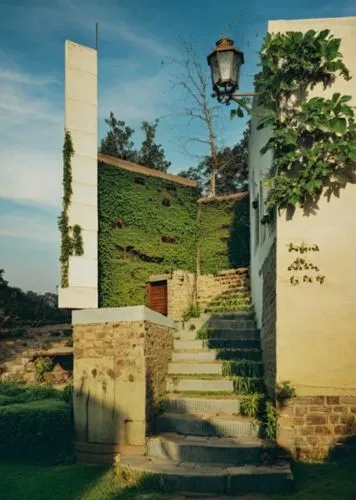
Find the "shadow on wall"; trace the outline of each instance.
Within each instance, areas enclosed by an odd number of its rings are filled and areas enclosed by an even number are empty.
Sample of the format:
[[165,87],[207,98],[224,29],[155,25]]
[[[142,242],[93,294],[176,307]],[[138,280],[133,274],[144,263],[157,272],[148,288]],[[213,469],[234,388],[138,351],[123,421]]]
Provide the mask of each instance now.
[[233,218],[228,241],[228,255],[231,268],[246,267],[250,266],[250,233],[249,210],[249,196],[245,196],[247,197],[235,204]]

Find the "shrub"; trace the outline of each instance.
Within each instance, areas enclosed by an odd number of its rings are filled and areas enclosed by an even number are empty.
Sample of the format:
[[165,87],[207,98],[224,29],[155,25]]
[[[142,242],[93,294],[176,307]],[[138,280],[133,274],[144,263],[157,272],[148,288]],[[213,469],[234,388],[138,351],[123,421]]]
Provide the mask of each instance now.
[[42,382],[45,380],[46,374],[52,372],[54,367],[53,362],[50,358],[46,357],[39,357],[35,362],[35,366],[36,378],[38,382]]
[[72,441],[74,436],[73,429],[72,414],[70,406],[62,400],[56,399],[47,399],[22,403],[10,404],[0,407],[0,458],[13,460],[18,459],[51,464],[57,463],[72,455]]

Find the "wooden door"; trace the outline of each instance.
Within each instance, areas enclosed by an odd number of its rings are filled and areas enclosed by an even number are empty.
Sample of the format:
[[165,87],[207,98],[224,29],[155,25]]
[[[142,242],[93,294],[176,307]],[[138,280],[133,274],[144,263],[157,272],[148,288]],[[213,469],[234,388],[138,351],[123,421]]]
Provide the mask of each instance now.
[[167,288],[167,280],[162,280],[164,281],[150,282],[148,284],[148,307],[153,310],[162,314],[163,315],[167,316],[168,311]]

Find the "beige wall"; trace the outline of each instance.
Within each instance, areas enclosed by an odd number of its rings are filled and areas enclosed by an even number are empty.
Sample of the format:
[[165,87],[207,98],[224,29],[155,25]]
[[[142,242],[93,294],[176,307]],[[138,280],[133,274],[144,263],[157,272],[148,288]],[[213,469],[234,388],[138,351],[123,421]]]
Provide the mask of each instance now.
[[[271,135],[270,129],[256,130],[259,124],[262,111],[256,104],[256,98],[254,98],[249,141],[249,155],[248,159],[249,167],[250,218],[250,266],[251,294],[255,309],[258,328],[262,327],[263,305],[263,280],[262,267],[269,253],[275,239],[275,232],[270,225],[263,225],[259,222],[264,214],[264,202],[267,193],[264,184],[265,179],[272,165],[272,152],[270,151],[262,155],[260,152],[261,148],[266,144]],[[251,203],[258,199],[258,209],[253,209]]]
[[168,317],[177,320],[181,320],[183,314],[194,301],[194,289],[195,283],[197,288],[196,294],[198,304],[203,311],[208,304],[228,290],[232,288],[249,289],[249,268],[240,268],[221,271],[215,275],[198,275],[195,281],[194,274],[181,270],[174,271],[169,275],[162,275],[160,279],[167,279],[168,311]]
[[[356,245],[356,185],[348,185],[340,194],[340,198],[332,197],[329,203],[323,195],[316,215],[305,216],[299,209],[289,222],[283,213],[279,218],[277,224],[277,380],[290,380],[297,390],[297,395],[327,395],[356,394],[356,263],[355,259]],[[331,90],[324,93],[321,88],[314,90],[314,94],[326,96],[339,92],[353,97],[352,105],[356,105],[356,59],[354,55],[356,44],[356,18],[341,18],[294,21],[274,21],[269,23],[269,32],[290,31],[298,31],[330,29],[336,36],[342,39],[341,48],[345,63],[351,72],[353,78],[350,83],[338,78]],[[304,242],[311,244],[317,244],[321,251],[310,254],[311,261],[319,266],[321,273],[327,277],[325,283],[302,284],[294,286],[289,283],[290,274],[286,269],[298,254],[288,252],[287,245],[291,242],[298,244]]]
[[70,256],[69,261],[69,288],[59,288],[59,307],[64,308],[98,308],[98,286],[97,243],[98,220],[97,213],[97,61],[97,51],[66,40],[65,45],[65,127],[71,134],[75,154],[72,159],[72,200],[68,212],[70,225],[80,224],[82,231],[84,254],[80,256]]

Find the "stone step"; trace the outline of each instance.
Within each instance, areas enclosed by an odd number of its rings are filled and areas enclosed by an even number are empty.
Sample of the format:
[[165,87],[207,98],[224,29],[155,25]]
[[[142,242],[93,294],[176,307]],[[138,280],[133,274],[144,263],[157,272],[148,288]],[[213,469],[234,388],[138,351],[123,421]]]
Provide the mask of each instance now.
[[193,351],[180,351],[172,353],[172,362],[187,361],[194,361],[201,362],[212,361],[216,360],[218,355],[217,351],[209,350],[205,350],[197,351],[191,350]]
[[225,329],[221,328],[209,328],[205,331],[197,335],[205,336],[208,340],[210,338],[231,340],[246,339],[260,339],[260,331],[255,329],[247,329],[227,328]]
[[260,339],[254,339],[214,339],[210,339],[196,340],[174,340],[174,350],[177,351],[194,350],[199,351],[209,349],[260,349]]
[[231,395],[229,399],[206,397],[184,397],[184,395],[168,395],[161,403],[161,408],[164,410],[175,413],[200,414],[210,414],[217,415],[222,413],[225,414],[240,414],[240,399]]
[[196,378],[182,378],[171,376],[166,377],[166,388],[167,392],[221,392],[234,393],[234,382],[225,378],[206,378],[202,379]]
[[157,474],[157,483],[162,485],[165,491],[190,493],[232,495],[244,493],[269,493],[274,494],[279,493],[283,494],[292,491],[293,479],[289,463],[285,462],[279,462],[275,465],[269,466],[258,466],[222,467],[203,464],[166,460],[153,459],[148,457],[131,457],[121,456],[120,465],[123,470],[133,471],[139,474]]
[[[241,328],[242,319],[238,318],[232,319],[224,318],[223,316],[219,317],[213,315],[206,324],[208,329],[220,329],[224,330],[229,329],[237,329]],[[245,319],[242,321],[246,321]]]
[[213,350],[209,350],[210,353],[217,352],[217,357],[216,359],[228,361],[229,360],[241,360],[243,359],[253,361],[262,361],[262,353],[261,349],[227,349]]
[[256,361],[260,361],[262,358],[262,353],[260,349],[236,349],[214,350],[209,349],[203,350],[198,351],[194,350],[190,351],[177,351],[172,353],[172,362],[191,361],[204,362],[218,360],[237,360],[246,359]]
[[174,331],[173,338],[179,340],[196,340],[197,338],[197,331],[199,330],[179,330],[175,332]]
[[199,350],[204,349],[203,340],[174,340],[174,350]]
[[208,305],[205,310],[208,313],[214,314],[217,313],[228,312],[232,311],[243,312],[250,312],[254,309],[252,305],[242,305],[234,304],[236,305],[225,304],[221,304],[223,305],[218,305],[212,306]]
[[149,457],[177,461],[195,462],[201,464],[205,463],[235,466],[261,463],[261,459],[263,455],[264,444],[262,440],[256,438],[246,439],[187,436],[183,436],[175,433],[163,433],[158,436],[147,439],[147,454]]
[[168,412],[164,412],[157,417],[155,425],[156,434],[166,432],[186,435],[199,436],[231,437],[236,438],[258,438],[260,431],[260,424],[255,420],[240,416],[232,415],[221,415],[217,416],[207,415],[191,415],[179,413]]
[[222,350],[231,349],[260,349],[260,339],[216,339],[209,339],[203,340],[203,345],[205,348]]
[[177,362],[173,362],[169,363],[168,368],[168,374],[177,374],[175,375],[184,374],[197,374],[218,375],[222,375],[222,362],[217,361],[213,362],[195,362],[190,362],[181,363]]

